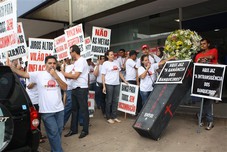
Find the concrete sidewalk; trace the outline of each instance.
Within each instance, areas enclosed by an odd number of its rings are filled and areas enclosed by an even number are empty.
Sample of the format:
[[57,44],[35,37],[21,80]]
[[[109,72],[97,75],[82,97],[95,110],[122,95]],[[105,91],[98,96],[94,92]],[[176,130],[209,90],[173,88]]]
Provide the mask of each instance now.
[[[131,127],[136,118],[129,115],[127,115],[127,119],[123,118],[124,113],[118,112],[123,116],[119,117],[122,121],[121,123],[109,124],[106,121],[103,117],[100,110],[96,110],[94,117],[90,121],[92,125],[90,128],[90,134],[86,137],[82,139],[78,138],[79,134],[68,137],[67,138],[63,136],[69,131],[69,122],[63,132],[62,139],[62,145],[65,152],[106,152],[104,151],[113,152],[135,152],[139,151],[144,152],[206,152],[226,152],[227,150],[226,141],[227,143],[227,119],[215,119],[215,126],[211,131],[206,131],[205,128],[201,128],[201,133],[197,133],[197,123],[195,118],[191,115],[184,115],[177,113],[174,117],[170,122],[166,129],[163,133],[159,141],[154,141],[154,140],[142,137]],[[50,151],[50,147],[48,142],[40,144],[39,152],[45,152]]]

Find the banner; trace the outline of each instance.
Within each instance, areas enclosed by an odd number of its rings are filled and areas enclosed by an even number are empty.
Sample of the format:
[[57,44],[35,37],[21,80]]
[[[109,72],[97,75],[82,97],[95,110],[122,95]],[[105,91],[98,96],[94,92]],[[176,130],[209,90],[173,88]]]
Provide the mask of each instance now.
[[44,61],[46,56],[52,55],[54,50],[54,40],[50,39],[43,39],[33,38],[29,38],[29,47],[28,60],[28,64],[27,71],[29,72],[40,71],[44,71],[45,69],[45,65]]
[[193,75],[192,86],[191,91],[191,95],[194,96],[211,99],[217,100],[221,100],[223,83],[224,79],[225,69],[226,66],[224,65],[212,64],[204,64],[196,63],[194,64]]
[[24,56],[27,56],[27,46],[25,37],[23,27],[21,22],[18,22],[17,25],[17,48],[11,49],[10,50],[9,52],[8,50],[8,56],[10,60],[16,59],[20,58]]
[[183,80],[189,65],[191,61],[192,60],[179,60],[175,61],[170,61],[166,62],[166,63],[162,69],[161,73],[160,73],[156,82],[156,84],[169,84],[174,83],[174,84],[178,83],[181,84]]
[[111,29],[104,28],[98,27],[93,27],[92,32],[92,54],[97,55],[104,55],[107,50],[109,50],[110,46]]
[[137,102],[138,94],[138,86],[136,85],[121,83],[120,90],[119,100],[118,105],[118,110],[123,112],[135,115],[136,113]]
[[54,39],[54,43],[55,49],[57,56],[58,61],[62,60],[66,58],[71,58],[69,50],[66,39],[65,34],[62,35]]
[[66,39],[68,46],[69,49],[72,45],[77,45],[80,49],[80,50],[82,54],[84,50],[85,51],[84,35],[83,30],[82,24],[79,24],[77,25],[65,30]]
[[89,91],[88,98],[88,103],[89,117],[93,117],[93,116],[95,109],[95,91]]
[[17,46],[17,1],[15,0],[6,0],[0,3],[0,41],[0,53],[5,52],[6,52],[11,49],[15,49]]
[[92,58],[93,56],[91,53],[91,41],[90,37],[87,37],[83,40],[85,40],[85,51],[80,54],[80,55],[86,59]]

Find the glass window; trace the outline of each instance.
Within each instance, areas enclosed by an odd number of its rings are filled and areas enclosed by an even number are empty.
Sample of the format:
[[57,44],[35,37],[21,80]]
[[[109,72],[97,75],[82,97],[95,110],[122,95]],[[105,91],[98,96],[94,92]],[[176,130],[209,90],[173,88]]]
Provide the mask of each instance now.
[[147,44],[151,47],[163,46],[165,42],[166,37],[168,36],[170,32],[175,30],[179,28],[179,22],[175,21],[179,18],[179,13],[178,9],[168,11],[148,16],[135,20],[128,22],[116,25],[110,27],[108,28],[112,29],[111,35],[112,33],[111,40],[111,49],[115,51],[120,50],[118,49],[123,48],[126,50],[140,50],[140,48],[143,44]]

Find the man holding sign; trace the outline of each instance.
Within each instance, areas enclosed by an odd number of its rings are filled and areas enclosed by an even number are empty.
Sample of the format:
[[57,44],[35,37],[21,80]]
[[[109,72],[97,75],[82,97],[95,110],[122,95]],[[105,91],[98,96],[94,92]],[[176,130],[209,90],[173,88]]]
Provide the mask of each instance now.
[[[209,40],[205,39],[203,39],[200,41],[201,45],[201,52],[197,54],[195,58],[195,62],[200,63],[213,64],[217,64],[218,62],[218,52],[216,48],[210,49],[210,44]],[[206,99],[204,98],[203,112],[203,116],[206,118],[207,124],[206,130],[210,130],[214,127],[213,120],[213,100],[211,99]],[[203,125],[202,121],[201,124],[202,125]]]

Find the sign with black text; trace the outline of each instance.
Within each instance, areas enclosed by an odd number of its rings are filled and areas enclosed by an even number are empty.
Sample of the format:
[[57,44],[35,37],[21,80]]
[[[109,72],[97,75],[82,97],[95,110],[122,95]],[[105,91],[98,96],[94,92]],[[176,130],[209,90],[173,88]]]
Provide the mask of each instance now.
[[137,101],[138,95],[138,91],[139,89],[137,85],[136,85],[121,83],[120,90],[119,100],[118,105],[118,110],[123,112],[135,115],[136,113]]
[[175,61],[167,61],[163,68],[162,69],[161,73],[160,73],[156,82],[156,84],[172,84],[170,83],[178,84],[176,83],[181,84],[187,71],[189,65],[191,61],[192,60],[179,60]]
[[221,100],[223,83],[224,79],[225,69],[226,66],[224,65],[212,64],[208,64],[194,63],[193,76],[191,92],[191,95],[194,96],[211,99],[217,100]]

